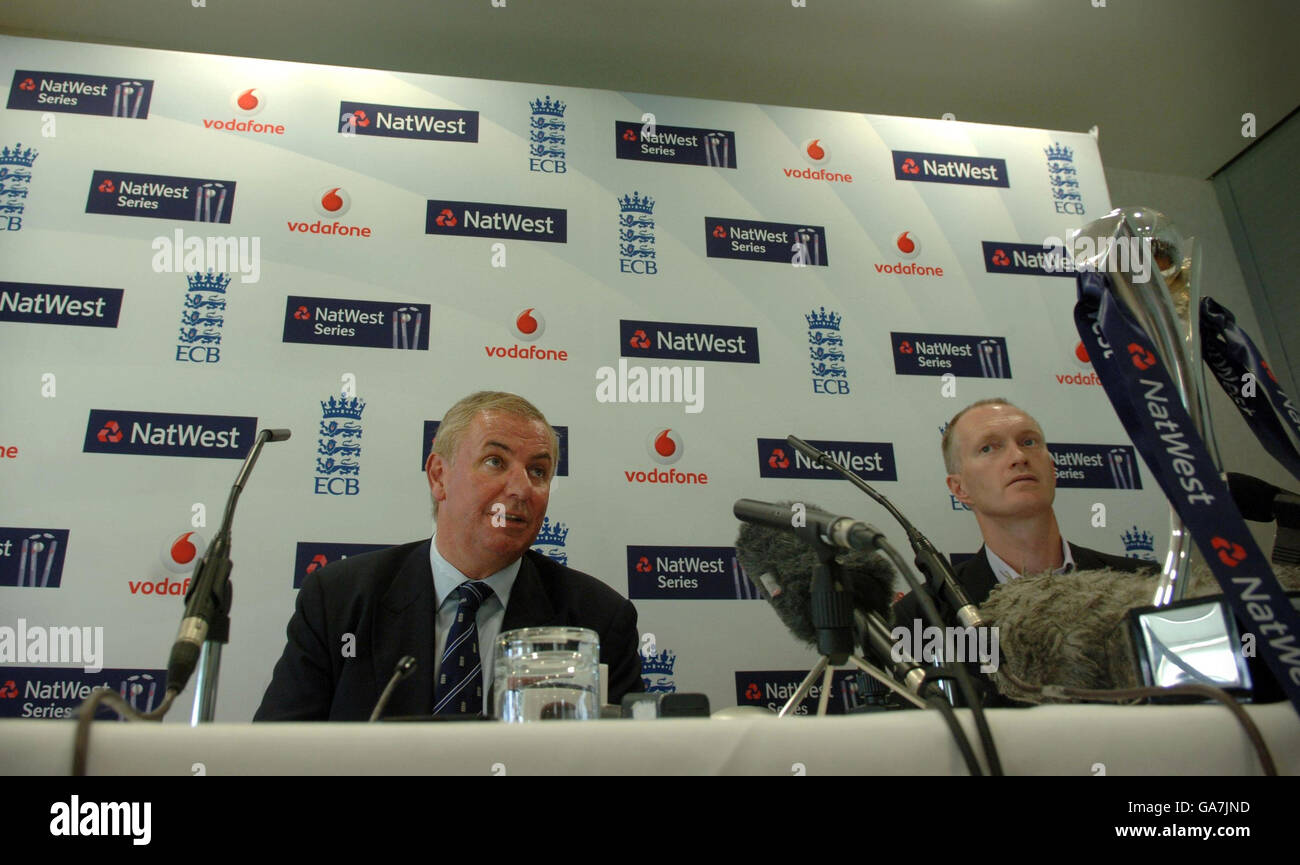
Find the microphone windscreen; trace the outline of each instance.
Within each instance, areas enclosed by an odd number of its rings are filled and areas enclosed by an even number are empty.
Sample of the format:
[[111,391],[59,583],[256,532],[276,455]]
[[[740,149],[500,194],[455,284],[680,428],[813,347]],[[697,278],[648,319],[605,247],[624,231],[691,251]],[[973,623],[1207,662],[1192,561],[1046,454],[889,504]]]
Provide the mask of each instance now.
[[[776,614],[798,639],[811,644],[816,642],[817,634],[811,618],[811,585],[813,572],[818,563],[817,556],[809,545],[793,533],[742,522],[736,542],[737,557],[749,578],[762,588],[767,581],[762,578],[766,575],[780,588],[779,593],[765,592]],[[886,616],[893,596],[893,569],[885,556],[876,552],[848,551],[836,555],[845,586],[850,592],[854,608],[863,612],[874,611]]]
[[[1050,684],[1082,689],[1130,688],[1139,686],[1137,658],[1126,623],[1128,610],[1151,606],[1159,580],[1159,573],[1133,573],[1104,569],[1020,577],[995,587],[980,609],[987,622],[998,627],[1000,668],[1031,685]],[[1222,589],[1200,556],[1193,557],[1187,598],[1221,594]],[[1061,702],[1022,691],[1001,675],[993,675],[999,692],[1010,699],[1026,702]],[[1300,589],[1300,567],[1272,565],[1281,586],[1288,591]]]

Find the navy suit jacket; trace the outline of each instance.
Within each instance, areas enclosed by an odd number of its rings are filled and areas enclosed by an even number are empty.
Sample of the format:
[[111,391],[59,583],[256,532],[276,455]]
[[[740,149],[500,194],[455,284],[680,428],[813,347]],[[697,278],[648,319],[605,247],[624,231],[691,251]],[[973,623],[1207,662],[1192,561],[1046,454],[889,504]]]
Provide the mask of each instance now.
[[[287,644],[253,720],[367,720],[401,656],[412,655],[417,661],[416,671],[396,686],[384,716],[428,715],[432,712],[435,639],[434,583],[430,562],[430,539],[342,559],[308,575],[299,592],[295,612],[287,627]],[[609,665],[609,701],[617,705],[626,693],[643,691],[636,610],[632,603],[598,580],[531,550],[525,552],[505,612],[500,632],[533,626],[579,626],[596,631],[600,639],[600,661]],[[344,657],[345,633],[355,636],[355,657]]]

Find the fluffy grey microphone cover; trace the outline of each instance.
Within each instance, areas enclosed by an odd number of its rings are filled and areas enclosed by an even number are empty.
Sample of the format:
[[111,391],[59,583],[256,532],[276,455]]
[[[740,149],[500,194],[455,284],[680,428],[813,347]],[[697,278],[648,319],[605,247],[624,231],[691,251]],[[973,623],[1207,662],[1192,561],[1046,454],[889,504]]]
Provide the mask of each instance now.
[[[998,630],[1001,668],[1031,685],[1049,684],[1082,689],[1109,689],[1138,687],[1137,659],[1125,617],[1131,608],[1150,606],[1159,580],[1159,573],[1136,574],[1105,569],[1077,571],[1063,576],[1050,574],[1025,576],[995,587],[979,610]],[[1187,598],[1221,594],[1220,587],[1204,561],[1197,557],[1192,564]],[[1062,701],[1027,693],[995,674],[996,687],[1004,696],[1018,701],[1038,703]],[[1271,565],[1284,591],[1300,590],[1300,566]]]

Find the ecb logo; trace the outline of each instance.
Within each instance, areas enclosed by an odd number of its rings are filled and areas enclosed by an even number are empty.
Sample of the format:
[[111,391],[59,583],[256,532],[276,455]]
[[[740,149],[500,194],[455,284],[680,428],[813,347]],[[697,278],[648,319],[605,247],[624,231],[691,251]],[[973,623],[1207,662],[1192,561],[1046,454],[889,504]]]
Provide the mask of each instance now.
[[1074,151],[1058,142],[1044,151],[1047,157],[1049,178],[1054,206],[1057,213],[1080,215],[1085,213],[1074,163]]
[[22,215],[28,194],[28,186],[32,177],[31,169],[38,152],[28,146],[25,150],[20,142],[12,149],[7,146],[0,150],[0,230],[17,231],[22,229]]
[[231,280],[230,275],[209,272],[205,274],[195,272],[187,275],[188,286],[180,319],[179,342],[176,348],[175,360],[179,362],[215,363],[220,361],[220,349],[227,288]]
[[529,134],[529,171],[556,174],[566,174],[565,152],[566,128],[564,117],[567,105],[558,99],[553,101],[548,95],[541,100],[532,100]]
[[847,395],[850,391],[844,364],[843,338],[840,333],[842,315],[820,308],[805,315],[808,328],[808,337],[813,387],[814,393],[829,395]]
[[361,417],[366,405],[360,397],[332,397],[321,402],[322,412],[318,442],[314,494],[355,495],[359,493]]
[[567,558],[566,543],[569,530],[565,523],[551,521],[550,517],[546,516],[532,548],[561,565],[567,565]]
[[625,195],[618,200],[620,211],[618,226],[620,272],[654,276],[657,272],[653,211],[656,202],[650,195],[642,196],[635,191],[630,195]]

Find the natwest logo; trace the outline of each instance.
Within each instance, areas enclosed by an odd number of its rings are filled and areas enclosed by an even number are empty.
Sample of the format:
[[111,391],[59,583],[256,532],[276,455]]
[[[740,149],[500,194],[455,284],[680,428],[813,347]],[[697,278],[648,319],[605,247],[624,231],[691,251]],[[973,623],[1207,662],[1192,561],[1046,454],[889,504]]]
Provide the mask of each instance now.
[[739,326],[632,320],[620,320],[619,342],[622,356],[721,361],[739,363],[759,363],[757,328]]
[[[569,356],[566,350],[546,348],[530,344],[520,345],[516,343],[510,346],[498,345],[485,345],[484,349],[488,357],[516,360],[553,361],[567,362]],[[527,307],[517,312],[511,319],[510,330],[516,338],[526,343],[533,343],[541,338],[546,328],[545,316],[535,307]]]
[[[897,480],[893,443],[857,442],[816,440],[809,443],[840,463],[868,480]],[[801,453],[788,446],[785,439],[757,438],[760,477],[772,478],[829,479],[842,480],[843,476],[828,467],[815,464]]]
[[490,237],[560,243],[567,243],[567,211],[562,209],[534,207],[518,205],[442,200],[433,199],[427,201],[426,234]]
[[391,544],[358,543],[309,542],[297,542],[296,547],[293,580],[293,589],[299,589],[307,576],[328,564],[353,556],[388,548]]
[[803,265],[829,266],[825,227],[771,222],[762,222],[709,216],[705,218],[706,251],[709,257],[792,264],[797,261]]
[[204,118],[202,122],[205,129],[235,132],[249,132],[261,135],[285,135],[285,128],[283,124],[270,123],[252,119],[264,111],[267,104],[267,97],[261,88],[247,88],[232,92],[229,103],[234,116],[227,118]]
[[122,289],[27,283],[0,282],[0,321],[99,327],[117,327],[124,292]]
[[340,102],[338,132],[345,135],[375,136],[439,141],[478,142],[479,112],[475,111],[424,108],[349,101]]
[[969,185],[992,187],[1009,187],[1006,164],[1005,159],[946,154],[905,151],[893,151],[893,163],[896,180]]
[[20,69],[15,71],[7,106],[10,109],[108,116],[136,119],[148,119],[154,81],[58,72],[46,72]]
[[874,266],[877,273],[901,276],[944,277],[943,267],[921,265],[914,260],[920,256],[922,249],[921,238],[914,231],[904,230],[893,239],[889,252],[898,256],[899,260],[893,263],[885,262],[876,262]]
[[216,223],[230,223],[233,211],[236,185],[234,181],[94,170],[92,174],[85,212],[91,213]]
[[1072,259],[1063,248],[1004,241],[981,241],[986,272],[1036,276],[1055,276],[1075,279],[1075,271]]
[[823,138],[812,138],[804,141],[800,147],[801,154],[804,160],[814,167],[792,168],[783,168],[784,175],[788,178],[844,183],[852,183],[853,179],[852,174],[826,170],[824,166],[830,162],[831,156],[830,146]]
[[693,547],[627,546],[628,597],[635,599],[759,599],[762,595],[746,576],[737,559],[733,547]]
[[345,345],[404,350],[427,350],[429,341],[428,324],[431,318],[430,304],[407,304],[353,299],[292,296],[287,296],[282,338],[284,342]]
[[1012,378],[1006,339],[1000,336],[975,336],[943,334],[890,332],[896,375],[939,375],[950,374],[967,377],[994,378]]
[[94,409],[90,411],[83,444],[83,452],[161,456],[243,459],[255,436],[256,417],[164,413]]
[[737,167],[736,136],[734,132],[701,128],[674,126],[659,124],[615,121],[616,158],[678,164],[702,165],[733,169]]
[[[646,452],[652,460],[660,465],[671,465],[677,463],[684,454],[684,441],[680,433],[673,429],[660,427],[653,430],[646,438]],[[680,471],[674,467],[667,470],[653,469],[649,471],[635,470],[625,470],[625,477],[628,483],[678,485],[705,485],[709,482],[705,472]]]

